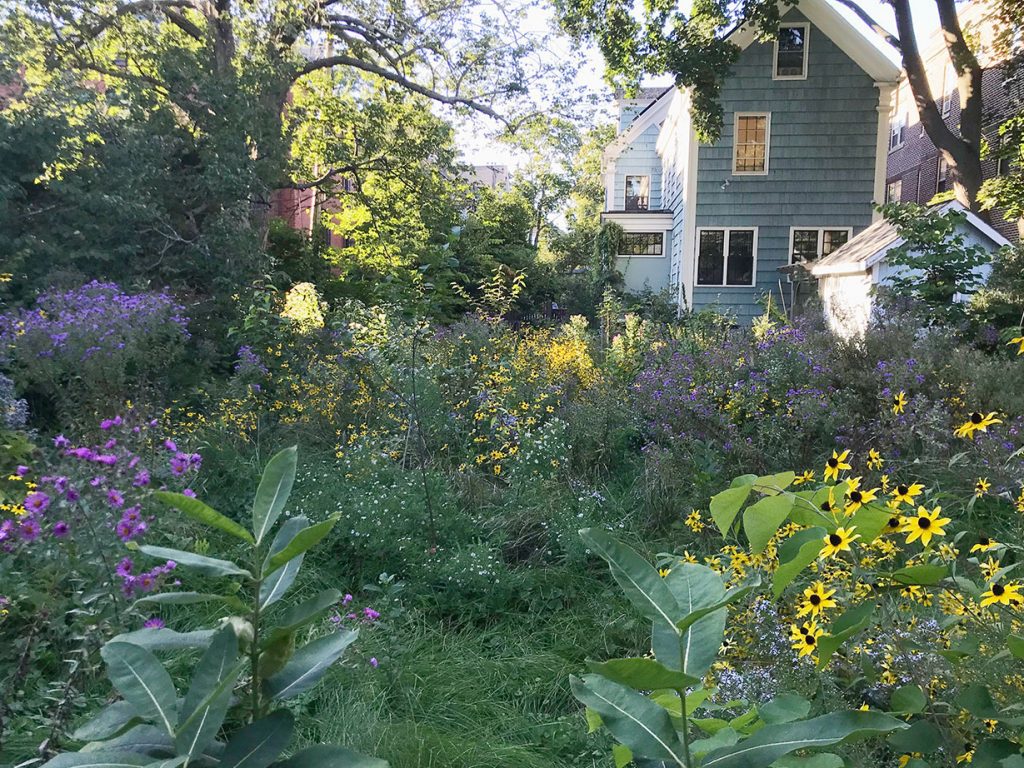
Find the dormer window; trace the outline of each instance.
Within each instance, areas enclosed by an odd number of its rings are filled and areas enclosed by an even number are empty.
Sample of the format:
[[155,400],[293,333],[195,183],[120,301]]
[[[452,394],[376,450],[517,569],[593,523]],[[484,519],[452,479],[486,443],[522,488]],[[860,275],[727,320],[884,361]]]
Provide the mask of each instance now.
[[775,44],[774,66],[773,79],[779,80],[796,79],[805,79],[807,75],[809,24],[804,23],[780,25],[779,31]]
[[626,211],[647,211],[649,208],[650,192],[650,176],[644,175],[627,175],[625,179],[625,205],[624,207]]

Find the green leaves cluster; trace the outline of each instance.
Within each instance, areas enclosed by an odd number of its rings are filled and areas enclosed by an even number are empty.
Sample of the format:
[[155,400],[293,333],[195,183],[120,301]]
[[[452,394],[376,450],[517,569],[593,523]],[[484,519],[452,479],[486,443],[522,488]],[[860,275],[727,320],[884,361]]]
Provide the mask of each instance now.
[[[78,729],[73,737],[86,743],[81,751],[59,755],[45,765],[49,768],[99,768],[103,766],[155,766],[174,768],[196,762],[212,768],[386,768],[386,763],[334,746],[312,746],[282,760],[295,728],[294,715],[282,705],[316,685],[358,636],[356,631],[340,630],[299,645],[301,631],[324,616],[342,595],[330,588],[283,610],[274,610],[296,580],[304,555],[333,529],[335,518],[315,525],[303,516],[289,517],[279,524],[295,480],[297,450],[293,447],[276,454],[267,465],[253,502],[251,530],[193,498],[163,491],[158,498],[190,518],[240,540],[250,553],[246,565],[186,551],[146,545],[137,549],[145,555],[174,561],[181,567],[213,578],[242,579],[220,593],[177,592],[146,596],[140,603],[175,605],[212,602],[234,611],[212,629],[183,633],[161,627],[122,634],[105,645],[101,653],[111,682],[121,697]],[[179,691],[156,651],[203,649],[187,688]],[[239,599],[239,585],[250,601]]]
[[[662,575],[635,551],[599,529],[580,531],[587,545],[608,562],[613,577],[633,605],[651,622],[653,658],[629,658],[589,663],[591,674],[571,680],[573,694],[586,705],[591,726],[604,725],[619,742],[615,752],[617,766],[645,759],[681,767],[756,768],[769,765],[793,751],[813,750],[855,739],[897,731],[907,726],[884,713],[860,711],[834,712],[805,720],[811,704],[795,696],[782,697],[759,710],[753,710],[732,720],[693,717],[699,705],[711,709],[701,682],[716,657],[725,633],[728,606],[749,594],[760,582],[756,580],[728,590],[716,572],[704,566],[682,563]],[[737,503],[738,493],[729,494],[737,508],[730,517],[719,503],[719,517],[728,529],[754,483]],[[765,530],[754,525],[755,536],[762,537]],[[699,730],[706,738],[691,738]],[[787,486],[793,477],[781,478]]]

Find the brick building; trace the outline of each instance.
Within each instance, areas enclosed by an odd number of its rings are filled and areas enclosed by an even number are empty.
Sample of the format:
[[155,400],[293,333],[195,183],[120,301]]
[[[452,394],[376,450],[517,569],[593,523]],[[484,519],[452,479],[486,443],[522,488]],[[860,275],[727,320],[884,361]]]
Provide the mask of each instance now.
[[[928,203],[936,194],[952,189],[952,178],[945,161],[926,133],[919,119],[912,92],[904,74],[895,93],[890,116],[889,146],[886,176],[886,201]],[[1011,112],[1011,96],[1004,84],[995,45],[999,28],[992,3],[985,0],[974,0],[960,11],[960,20],[965,33],[977,40],[977,54],[983,71],[984,134],[993,146],[998,142],[998,126]],[[956,77],[941,32],[938,28],[928,43],[922,46],[921,53],[928,73],[930,85],[946,124],[958,131],[960,107],[956,86]],[[991,211],[991,224],[1002,235],[1012,241],[1019,239],[1018,222],[1005,220],[1002,210]],[[991,159],[982,160],[984,179],[992,178],[1007,171],[1007,160]]]

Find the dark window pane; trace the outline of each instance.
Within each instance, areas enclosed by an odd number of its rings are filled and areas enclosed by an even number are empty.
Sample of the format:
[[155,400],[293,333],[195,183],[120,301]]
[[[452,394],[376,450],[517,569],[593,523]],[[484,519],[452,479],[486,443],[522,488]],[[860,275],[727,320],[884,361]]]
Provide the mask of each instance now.
[[847,242],[849,238],[849,230],[824,230],[823,237],[822,254],[827,255],[831,253]]
[[648,210],[649,206],[650,180],[650,176],[640,176],[626,176],[625,183],[625,210]]
[[624,233],[620,249],[620,255],[642,255],[659,256],[663,254],[663,243],[664,233]]
[[798,77],[804,75],[805,27],[782,27],[779,32],[778,49],[778,55],[776,63],[776,75],[783,77]]
[[698,252],[698,264],[697,285],[719,285],[723,284],[724,264],[724,248],[725,232],[721,230],[705,230],[700,233],[700,240]]
[[817,258],[818,238],[818,231],[814,229],[809,230],[794,230],[793,249],[791,263],[797,263],[813,260]]
[[754,232],[750,230],[732,230],[729,237],[729,248],[727,272],[727,285],[753,285],[753,244]]

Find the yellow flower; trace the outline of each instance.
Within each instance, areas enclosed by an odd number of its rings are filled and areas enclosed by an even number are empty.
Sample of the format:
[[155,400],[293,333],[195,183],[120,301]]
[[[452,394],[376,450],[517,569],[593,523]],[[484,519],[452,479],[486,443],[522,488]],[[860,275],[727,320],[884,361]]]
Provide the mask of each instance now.
[[979,564],[979,568],[986,579],[993,580],[1000,569],[1000,562],[990,555],[985,562]]
[[670,572],[670,568],[659,568],[658,571],[659,576],[663,578],[667,577],[667,576]]
[[845,515],[849,516],[853,514],[865,504],[876,499],[879,488],[869,489],[861,489],[858,487],[851,487],[846,494],[848,500],[844,511]]
[[977,543],[970,548],[970,553],[979,552],[986,552],[1000,545],[994,540],[983,534],[981,534]]
[[975,432],[986,432],[988,427],[1003,422],[996,417],[996,412],[988,412],[987,415],[980,412],[972,412],[967,421],[954,430],[954,435],[957,437],[973,439]]
[[822,502],[819,508],[824,512],[835,513],[835,505],[834,486],[831,487],[829,487],[828,496],[827,500]]
[[876,470],[881,469],[884,463],[884,460],[879,451],[873,448],[869,450],[868,457],[866,464],[869,469]]
[[800,638],[793,637],[792,648],[798,652],[798,657],[809,655],[816,650],[818,638],[824,633],[822,629],[817,626],[816,621],[806,622],[796,631]]
[[705,528],[705,524],[702,519],[701,513],[697,510],[693,510],[684,521],[686,526],[695,533],[700,533]]
[[966,762],[969,763],[973,761],[974,751],[973,749],[968,749],[961,754],[955,757],[957,764]]
[[909,485],[905,484],[900,484],[895,487],[891,493],[897,505],[902,503],[913,504],[915,497],[919,495],[923,492],[924,486],[919,483],[914,483]]
[[805,470],[802,474],[798,475],[793,481],[793,485],[796,486],[813,481],[815,476],[815,470]]
[[975,484],[974,493],[976,497],[981,497],[990,489],[990,481],[986,478],[978,478]]
[[937,506],[930,512],[924,507],[919,505],[916,516],[903,518],[902,532],[909,534],[905,543],[909,544],[920,538],[923,546],[927,547],[933,537],[944,535],[944,526],[950,522],[950,518],[940,518],[941,506]]
[[851,551],[850,544],[861,536],[858,534],[853,534],[857,527],[853,526],[848,529],[840,527],[833,533],[826,535],[823,539],[824,545],[819,556],[821,558],[832,558],[843,551]]
[[884,493],[889,493],[889,485],[890,479],[888,474],[882,474],[880,477],[881,488]]
[[987,591],[982,594],[981,608],[994,604],[1013,605],[1018,605],[1024,602],[1024,596],[1020,592],[1022,585],[1013,583],[1003,584],[994,581]]
[[904,413],[905,407],[907,404],[907,399],[905,391],[901,391],[893,396],[891,404],[892,413],[896,415]]
[[899,532],[902,526],[903,522],[901,518],[898,514],[893,514],[888,520],[886,524],[885,531],[889,533],[894,533]]
[[803,591],[804,599],[797,613],[798,618],[809,614],[816,617],[826,609],[836,607],[837,603],[831,599],[837,590],[827,590],[821,581],[817,581]]
[[1008,343],[1008,345],[1018,345],[1017,355],[1021,355],[1024,354],[1024,335],[1012,338]]
[[851,451],[845,449],[841,455],[834,450],[831,458],[827,460],[824,472],[824,476],[826,480],[837,480],[840,471],[852,469],[847,460]]

